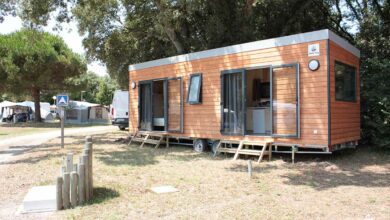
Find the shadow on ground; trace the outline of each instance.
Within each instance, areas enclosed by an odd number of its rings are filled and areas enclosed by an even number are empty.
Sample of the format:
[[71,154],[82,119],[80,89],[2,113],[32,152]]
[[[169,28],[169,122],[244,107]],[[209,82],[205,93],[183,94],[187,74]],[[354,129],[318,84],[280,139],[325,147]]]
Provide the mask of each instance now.
[[104,187],[97,187],[93,189],[93,199],[88,203],[93,204],[98,204],[115,198],[120,196],[119,192],[113,189],[108,188]]
[[[273,160],[280,160],[283,162],[278,164],[268,164],[264,161],[258,167],[256,162],[253,162],[253,172],[258,174],[267,173],[279,169],[288,171],[280,175],[285,179],[284,183],[291,185],[302,185],[311,187],[317,190],[324,190],[341,186],[383,187],[390,187],[390,154],[371,147],[361,146],[356,149],[351,149],[343,151],[337,152],[331,155],[314,155],[300,154],[296,155],[296,163],[292,165],[290,154],[273,154]],[[248,172],[248,168],[246,164],[235,164],[227,169],[234,172]]]

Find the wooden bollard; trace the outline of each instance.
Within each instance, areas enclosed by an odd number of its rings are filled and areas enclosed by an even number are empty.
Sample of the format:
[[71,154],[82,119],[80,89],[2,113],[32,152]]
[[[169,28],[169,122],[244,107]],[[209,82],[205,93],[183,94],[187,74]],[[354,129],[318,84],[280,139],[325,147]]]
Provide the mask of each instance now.
[[88,142],[92,142],[92,136],[86,136],[85,141]]
[[78,164],[76,163],[77,164],[73,164],[73,171],[77,173],[78,173]]
[[66,172],[70,172],[69,173],[73,171],[73,153],[69,152],[68,154],[67,152],[66,161],[66,170],[67,168]]
[[89,162],[88,160],[89,172],[88,176],[89,186],[89,194],[91,199],[93,196],[93,146],[92,142],[86,142],[85,145],[85,149],[88,150]]
[[68,209],[70,205],[70,176],[69,172],[66,172],[63,177],[64,183],[62,189],[63,189],[62,191],[63,205],[64,209]]
[[90,200],[89,187],[89,170],[88,161],[89,159],[88,152],[86,152],[87,154],[84,153],[83,156],[84,172],[84,181],[85,185],[84,189],[85,193],[85,201],[89,201]]
[[[85,201],[85,166],[83,162],[80,162],[79,165],[78,172],[79,176],[78,187],[78,198],[79,196],[78,202],[80,205],[84,203]],[[82,160],[82,157],[79,158]]]
[[252,161],[250,160],[248,160],[248,170],[249,178],[252,178]]
[[72,207],[76,207],[77,205],[78,197],[77,193],[78,181],[78,176],[77,172],[73,171],[70,175],[70,202]]
[[63,207],[62,189],[63,185],[63,178],[61,177],[57,177],[56,190],[56,204],[57,210],[61,210]]
[[63,174],[66,173],[66,166],[61,166],[60,173],[61,176],[65,175]]

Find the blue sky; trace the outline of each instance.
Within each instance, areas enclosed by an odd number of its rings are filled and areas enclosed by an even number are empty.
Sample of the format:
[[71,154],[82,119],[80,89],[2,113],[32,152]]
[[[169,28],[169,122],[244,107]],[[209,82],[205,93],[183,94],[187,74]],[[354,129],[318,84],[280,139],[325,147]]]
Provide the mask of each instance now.
[[[78,34],[77,27],[76,23],[74,22],[67,24],[62,25],[63,29],[62,31],[53,31],[52,28],[55,25],[52,23],[50,21],[48,27],[45,27],[44,30],[52,33],[62,37],[69,47],[75,52],[84,55],[85,51],[82,45],[82,37]],[[0,23],[0,34],[7,34],[18,30],[22,28],[22,22],[19,17],[7,16],[3,22],[4,23]],[[107,72],[105,66],[98,62],[93,62],[88,65],[88,70],[92,71],[98,75],[102,76],[107,75]]]

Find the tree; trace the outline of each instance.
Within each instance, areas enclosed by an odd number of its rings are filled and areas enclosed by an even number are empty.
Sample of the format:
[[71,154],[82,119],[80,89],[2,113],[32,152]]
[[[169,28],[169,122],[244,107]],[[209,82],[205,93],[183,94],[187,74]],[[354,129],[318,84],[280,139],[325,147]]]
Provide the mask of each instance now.
[[356,22],[359,31],[356,37],[356,44],[361,50],[361,99],[362,135],[365,141],[373,143],[379,146],[390,148],[390,63],[390,3],[388,0],[380,1],[376,0],[360,1],[347,0],[346,3],[349,10],[344,16]]
[[99,89],[97,95],[96,93],[96,98],[97,102],[104,105],[108,105],[111,104],[112,99],[112,95],[109,90],[107,84],[102,80],[100,80],[99,85]]
[[55,90],[65,90],[64,83],[68,78],[80,75],[86,72],[86,65],[84,61],[79,55],[72,52],[60,37],[55,36],[48,33],[30,29],[24,29],[7,35],[0,35],[0,75],[2,79],[3,90],[13,94],[31,94],[35,103],[35,121],[41,121],[40,112],[40,97],[42,91]]

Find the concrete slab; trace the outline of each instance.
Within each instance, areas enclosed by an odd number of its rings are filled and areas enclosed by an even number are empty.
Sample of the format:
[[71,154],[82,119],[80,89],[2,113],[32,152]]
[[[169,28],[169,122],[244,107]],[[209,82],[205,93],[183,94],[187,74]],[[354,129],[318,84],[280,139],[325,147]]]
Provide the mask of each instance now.
[[51,185],[47,186],[40,186],[31,188],[25,197],[23,201],[22,208],[22,213],[42,212],[55,211],[56,209],[56,186],[54,185]]
[[152,187],[151,190],[156,193],[159,194],[165,193],[169,193],[178,192],[178,189],[177,189],[172,186],[160,186],[158,187]]

